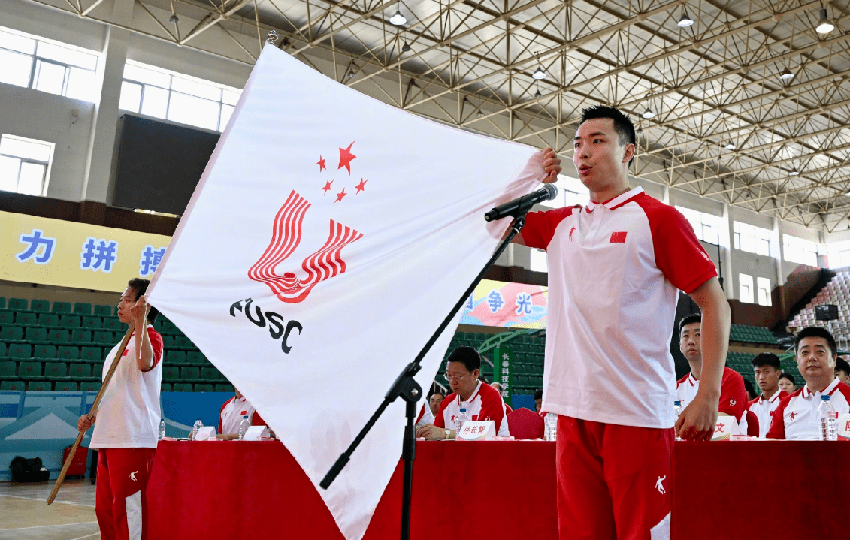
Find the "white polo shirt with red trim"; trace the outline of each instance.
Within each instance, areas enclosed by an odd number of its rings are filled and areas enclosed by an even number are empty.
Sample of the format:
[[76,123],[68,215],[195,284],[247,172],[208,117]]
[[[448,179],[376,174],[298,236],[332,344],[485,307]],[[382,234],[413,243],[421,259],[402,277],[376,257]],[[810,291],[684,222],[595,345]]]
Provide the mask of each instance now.
[[677,210],[649,196],[638,187],[604,203],[529,213],[522,233],[526,246],[547,250],[549,270],[549,306],[545,355],[543,410],[580,419],[638,427],[671,428],[675,421],[673,403],[676,398],[674,361],[668,349],[674,326],[678,289],[690,293],[716,275],[715,266],[697,239],[690,224]]
[[772,422],[766,438],[775,439],[798,440],[820,440],[820,428],[817,416],[817,408],[821,402],[821,396],[825,394],[830,396],[830,402],[837,413],[842,414],[850,412],[850,386],[840,382],[836,379],[821,392],[811,392],[805,385],[790,395],[782,399],[772,415]]
[[218,433],[223,434],[233,434],[238,433],[240,424],[243,416],[247,416],[252,421],[252,425],[256,425],[254,421],[255,410],[253,406],[244,396],[238,399],[234,396],[224,403],[220,411],[218,427]]
[[755,414],[758,419],[759,431],[758,437],[765,439],[771,424],[771,416],[778,406],[783,398],[789,396],[788,392],[781,390],[776,392],[768,399],[764,399],[763,394],[748,403],[747,409]]
[[459,395],[452,393],[443,400],[434,421],[435,426],[453,430],[457,430],[457,417],[462,407],[467,409],[470,420],[491,420],[495,422],[495,426],[498,436],[510,436],[506,415],[505,403],[500,393],[488,384],[483,384],[479,381],[475,390],[467,401],[462,401]]
[[[154,355],[154,367],[145,373],[140,370],[136,361],[135,336],[131,337],[115,372],[105,390],[97,412],[90,447],[94,449],[109,448],[157,448],[161,418],[160,401],[160,394],[162,379],[162,365],[163,341],[161,336],[151,325],[147,329]],[[120,343],[115,345],[105,358],[102,374],[104,379],[120,346]]]
[[[743,378],[737,371],[724,367],[721,384],[721,392],[718,402],[718,411],[735,417],[738,422],[742,420],[748,401],[748,396]],[[692,372],[677,382],[677,395],[683,410],[696,396],[700,381],[694,378]]]

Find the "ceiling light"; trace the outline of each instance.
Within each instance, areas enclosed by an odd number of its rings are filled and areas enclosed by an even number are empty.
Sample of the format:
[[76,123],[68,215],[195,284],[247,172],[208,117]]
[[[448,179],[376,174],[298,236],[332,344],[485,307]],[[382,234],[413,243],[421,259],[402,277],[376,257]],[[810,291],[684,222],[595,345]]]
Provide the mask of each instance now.
[[820,17],[818,25],[816,28],[816,31],[821,34],[825,34],[831,32],[834,28],[833,24],[829,20],[827,16],[827,11],[825,7],[822,7],[820,11]]
[[733,150],[736,148],[734,143],[730,141],[724,145],[724,149],[729,150]]
[[655,115],[655,113],[651,110],[653,109],[647,109],[642,115],[643,118],[646,119],[650,119],[654,117]]
[[399,9],[389,20],[390,23],[396,26],[401,26],[406,24],[407,20],[401,13]]
[[547,75],[545,71],[540,67],[538,65],[538,67],[532,76],[535,80],[540,80],[545,79]]
[[169,22],[170,22],[176,25],[177,23],[178,25],[179,20],[178,16],[176,14],[172,14],[170,18],[169,17]]
[[784,81],[789,81],[795,77],[794,73],[790,71],[790,70],[786,68],[780,75],[779,78]]
[[405,41],[401,50],[403,52],[407,52],[411,51],[411,47],[407,41]]
[[685,11],[684,10],[682,16],[677,24],[681,27],[688,27],[694,24],[694,20],[689,17]]
[[788,175],[793,176],[797,176],[800,174],[798,170],[796,169],[794,169],[788,173],[790,174]]

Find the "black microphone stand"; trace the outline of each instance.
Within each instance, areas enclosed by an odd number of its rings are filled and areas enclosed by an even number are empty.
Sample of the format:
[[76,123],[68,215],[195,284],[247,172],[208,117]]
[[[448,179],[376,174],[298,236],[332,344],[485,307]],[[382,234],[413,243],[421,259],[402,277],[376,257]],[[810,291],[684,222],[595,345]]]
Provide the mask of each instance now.
[[346,450],[341,454],[320,483],[322,489],[327,489],[345,466],[353,453],[389,405],[400,397],[406,402],[406,421],[402,454],[404,462],[404,476],[401,529],[401,540],[409,540],[410,536],[412,493],[412,468],[415,457],[415,441],[414,423],[416,415],[416,404],[423,391],[413,377],[421,370],[421,361],[431,348],[481,280],[486,272],[495,262],[510,242],[523,228],[526,214],[530,208],[524,207],[514,216],[510,232],[503,240],[498,248],[487,262],[413,361],[406,366],[394,382],[380,405]]

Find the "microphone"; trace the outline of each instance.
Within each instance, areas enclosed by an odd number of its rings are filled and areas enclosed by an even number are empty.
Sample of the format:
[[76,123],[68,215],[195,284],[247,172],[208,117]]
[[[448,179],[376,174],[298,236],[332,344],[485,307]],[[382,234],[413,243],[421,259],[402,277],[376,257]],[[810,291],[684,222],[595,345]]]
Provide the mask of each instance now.
[[515,199],[498,206],[494,208],[485,214],[485,221],[489,222],[507,217],[515,217],[518,215],[526,213],[532,206],[538,203],[554,199],[557,195],[558,191],[554,185],[550,184],[544,184],[542,188],[529,194]]

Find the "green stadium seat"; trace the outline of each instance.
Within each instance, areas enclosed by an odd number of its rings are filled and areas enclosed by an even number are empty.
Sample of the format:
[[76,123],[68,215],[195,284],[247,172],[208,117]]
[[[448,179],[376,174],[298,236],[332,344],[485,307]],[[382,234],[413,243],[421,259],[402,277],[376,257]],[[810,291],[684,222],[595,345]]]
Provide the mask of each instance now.
[[78,391],[78,382],[74,381],[56,381],[54,391]]
[[79,348],[75,346],[63,345],[59,345],[57,351],[57,355],[59,359],[66,360],[80,360],[80,355]]
[[207,381],[215,381],[226,380],[219,370],[213,367],[201,367],[200,370],[200,379]]
[[60,326],[59,319],[59,315],[54,313],[38,313],[38,325],[41,326],[51,328],[57,328]]
[[162,383],[161,386],[161,392],[171,392],[172,390],[172,384],[170,383]]
[[162,335],[163,339],[163,345],[166,350],[172,350],[174,347],[174,337],[170,335]]
[[16,371],[17,367],[16,362],[12,361],[2,361],[0,364],[0,380],[14,380],[18,378]]
[[197,381],[201,380],[199,367],[189,366],[185,366],[180,368],[181,374],[180,379],[184,381]]
[[57,358],[57,349],[55,345],[49,344],[37,344],[33,346],[33,358],[40,359],[52,359]]
[[112,347],[116,342],[115,336],[112,332],[104,331],[94,331],[92,339],[92,343],[97,345],[106,346]]
[[163,368],[163,380],[167,380],[172,381],[179,380],[180,376],[179,367],[168,366]]
[[72,329],[76,329],[81,327],[81,318],[77,315],[63,314],[60,318],[60,324],[63,328]]
[[32,343],[48,343],[48,329],[43,327],[27,327],[26,332],[26,341]]
[[14,324],[15,312],[9,311],[0,311],[0,326],[9,326]]
[[231,393],[234,392],[234,388],[232,385],[228,384],[216,384],[215,387],[215,391],[218,392],[227,392]]
[[26,384],[24,381],[16,380],[7,380],[0,383],[0,391],[17,391],[21,392],[26,391]]
[[112,317],[114,313],[112,306],[102,305],[94,305],[93,310],[94,315],[100,317],[104,318],[108,317]]
[[82,346],[87,345],[92,343],[92,334],[91,330],[77,329],[72,330],[70,343]]
[[91,363],[102,363],[104,360],[104,354],[100,347],[94,347],[84,346],[80,348],[80,359],[86,362]]
[[92,304],[88,303],[75,303],[74,306],[73,313],[78,315],[85,316],[92,316]]
[[20,342],[24,342],[24,328],[17,326],[3,326],[0,332],[0,340],[9,343]]
[[194,391],[197,392],[211,392],[215,391],[214,389],[214,385],[201,383],[202,384],[195,384],[194,387]]
[[51,312],[59,314],[70,314],[72,311],[72,307],[70,303],[66,302],[53,302]]
[[55,344],[59,345],[66,344],[70,342],[70,331],[66,329],[62,328],[52,328],[48,330],[48,341]]
[[0,358],[6,358],[7,356],[7,347],[5,343],[4,342],[0,342]]
[[48,381],[29,381],[27,385],[27,391],[52,391],[52,383]]
[[50,312],[50,301],[46,300],[32,300],[30,306],[30,310],[34,312]]
[[100,317],[88,316],[84,316],[81,321],[82,325],[82,328],[93,330],[98,330],[102,328],[102,320]]
[[90,392],[97,392],[100,390],[101,382],[82,382],[80,385],[80,390]]
[[116,332],[126,333],[127,326],[123,323],[116,317],[112,317],[110,318],[105,318],[103,322],[103,329]]
[[38,321],[38,313],[26,311],[16,312],[15,323],[13,324],[20,326],[33,326],[37,325]]
[[18,370],[18,377],[25,380],[42,380],[45,378],[42,374],[42,366],[41,362],[35,361],[23,361],[19,363]]
[[29,311],[29,301],[25,299],[17,298],[9,298],[8,305],[8,309],[14,311]]
[[44,376],[48,379],[52,380],[63,379],[68,376],[68,369],[67,365],[63,362],[47,362],[44,367]]
[[187,353],[184,351],[173,350],[175,351],[166,351],[165,356],[166,360],[171,364],[188,364],[187,357]]
[[24,343],[12,343],[8,345],[8,358],[13,359],[13,358],[22,359],[26,358],[27,359],[32,357],[32,345]]
[[72,363],[69,368],[68,377],[73,380],[80,381],[96,381],[101,380],[97,377],[92,377],[92,367],[90,364],[78,363]]
[[173,391],[178,392],[193,392],[193,385],[190,383],[173,383]]

